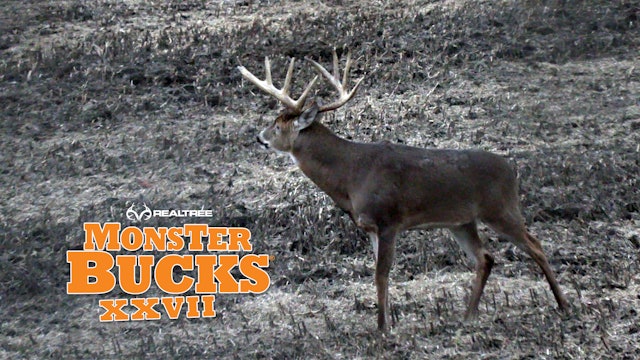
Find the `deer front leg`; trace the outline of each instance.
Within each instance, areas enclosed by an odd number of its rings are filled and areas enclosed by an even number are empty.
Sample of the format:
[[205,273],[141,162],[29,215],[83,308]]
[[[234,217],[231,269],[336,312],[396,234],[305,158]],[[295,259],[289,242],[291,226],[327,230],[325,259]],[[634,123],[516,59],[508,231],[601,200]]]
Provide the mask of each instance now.
[[377,291],[378,305],[378,330],[384,332],[388,329],[390,313],[390,308],[388,298],[388,286],[389,274],[394,261],[395,247],[395,240],[396,230],[392,228],[380,228],[371,216],[365,213],[361,213],[356,217],[356,225],[366,232],[369,236],[372,244],[376,266],[375,277],[375,282]]
[[375,279],[378,301],[378,331],[386,332],[389,325],[390,309],[388,291],[389,274],[394,261],[395,247],[395,231],[384,231],[378,233],[378,247],[376,264]]

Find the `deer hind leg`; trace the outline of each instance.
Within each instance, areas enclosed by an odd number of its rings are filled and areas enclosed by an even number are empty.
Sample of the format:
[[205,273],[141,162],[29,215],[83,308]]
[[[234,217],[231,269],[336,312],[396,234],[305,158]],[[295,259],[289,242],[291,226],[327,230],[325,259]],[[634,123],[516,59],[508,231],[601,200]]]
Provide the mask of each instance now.
[[556,300],[561,310],[567,313],[570,309],[569,304],[561,290],[540,243],[537,239],[526,230],[524,223],[520,215],[515,216],[508,215],[497,219],[487,220],[486,223],[494,230],[507,238],[514,244],[530,256],[542,270]]
[[375,275],[375,282],[377,291],[378,303],[378,330],[385,332],[389,327],[390,309],[388,291],[389,274],[394,261],[395,247],[395,231],[388,231],[378,232],[376,268]]
[[465,314],[465,320],[476,318],[478,313],[478,307],[480,299],[494,263],[494,258],[484,247],[477,231],[476,223],[472,222],[458,227],[450,228],[452,234],[467,256],[475,265],[476,276],[473,282],[471,295],[469,300],[468,307]]

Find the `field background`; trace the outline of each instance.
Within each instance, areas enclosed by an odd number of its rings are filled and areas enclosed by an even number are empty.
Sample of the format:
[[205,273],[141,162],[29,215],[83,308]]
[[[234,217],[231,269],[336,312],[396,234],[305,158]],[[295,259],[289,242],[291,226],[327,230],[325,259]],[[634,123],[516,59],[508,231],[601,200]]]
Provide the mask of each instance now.
[[[449,358],[635,359],[640,357],[640,183],[640,4],[636,1],[577,0],[475,1],[454,0],[350,1],[161,1],[157,0],[37,1],[5,0],[0,7],[0,358]],[[358,60],[352,77],[367,76],[355,100],[323,121],[341,136],[360,141],[389,141],[425,147],[486,149],[506,156],[518,167],[525,216],[532,232],[540,239],[574,312],[563,320],[544,279],[531,259],[489,231],[484,231],[497,262],[486,288],[477,322],[462,322],[472,273],[461,251],[444,230],[409,232],[399,239],[396,263],[391,276],[391,297],[397,324],[384,338],[376,332],[372,250],[364,234],[285,158],[261,149],[255,142],[256,133],[277,115],[279,104],[243,81],[236,67],[240,63],[262,77],[264,55],[272,58],[275,79],[282,81],[288,58],[314,57],[329,66],[333,46],[341,53],[349,46]],[[252,230],[255,252],[275,255],[269,271],[273,284],[265,295],[217,296],[217,318],[133,323],[98,323],[100,296],[67,296],[66,250],[81,248],[83,221],[127,221],[124,212],[133,203],[157,209],[214,209],[214,219],[191,219],[215,225],[244,226]],[[311,75],[308,65],[298,62],[294,95]],[[144,225],[182,225],[177,220],[153,221]],[[325,83],[317,96],[330,97]]]

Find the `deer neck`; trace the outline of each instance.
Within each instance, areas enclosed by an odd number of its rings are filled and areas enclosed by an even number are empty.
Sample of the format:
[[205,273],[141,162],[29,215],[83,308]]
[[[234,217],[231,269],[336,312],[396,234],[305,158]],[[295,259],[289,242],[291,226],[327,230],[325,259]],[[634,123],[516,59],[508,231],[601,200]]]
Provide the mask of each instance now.
[[293,145],[291,153],[302,172],[334,200],[343,209],[350,210],[350,206],[347,186],[350,182],[348,178],[353,168],[353,155],[357,152],[352,149],[356,144],[347,140],[340,138],[325,126],[316,121],[300,132]]

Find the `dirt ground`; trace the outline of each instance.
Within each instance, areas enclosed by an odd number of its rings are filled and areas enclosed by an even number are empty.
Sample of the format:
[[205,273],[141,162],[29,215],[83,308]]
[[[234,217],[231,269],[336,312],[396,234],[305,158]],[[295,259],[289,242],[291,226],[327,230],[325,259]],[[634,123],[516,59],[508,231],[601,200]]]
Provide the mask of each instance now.
[[[27,1],[6,0],[0,6],[0,358],[336,358],[631,359],[640,358],[640,52],[640,4],[636,1],[579,0],[475,1],[456,0],[344,1],[69,0]],[[530,229],[539,238],[572,305],[572,314],[562,317],[542,275],[530,258],[482,227],[496,262],[481,303],[479,320],[465,323],[462,319],[473,273],[459,248],[443,230],[409,232],[400,237],[390,286],[395,326],[385,337],[376,332],[372,250],[365,235],[285,157],[263,150],[253,139],[277,113],[280,105],[243,80],[236,68],[240,63],[262,77],[264,55],[272,59],[275,82],[283,80],[288,58],[312,57],[329,66],[332,46],[342,54],[349,47],[357,60],[352,77],[366,76],[358,95],[346,107],[326,116],[323,123],[343,137],[365,142],[384,140],[423,147],[484,149],[504,155],[518,168],[524,213]],[[239,226],[251,229],[255,253],[272,255],[269,290],[259,295],[216,295],[217,318],[100,323],[99,299],[130,296],[117,291],[104,295],[66,295],[69,271],[65,252],[82,248],[83,223],[116,221],[131,226],[125,212],[132,204],[158,209],[213,209],[214,218],[189,218],[213,226]],[[296,67],[294,95],[313,74],[301,60]],[[144,226],[181,226],[183,219],[153,219]],[[316,94],[324,99],[332,96],[324,84]]]

